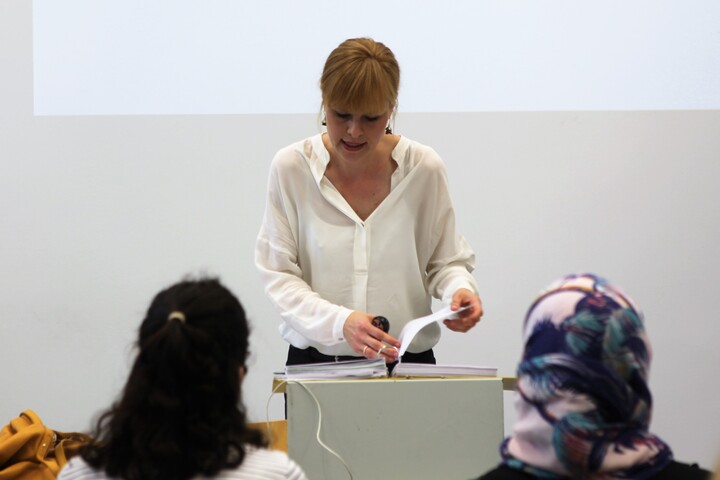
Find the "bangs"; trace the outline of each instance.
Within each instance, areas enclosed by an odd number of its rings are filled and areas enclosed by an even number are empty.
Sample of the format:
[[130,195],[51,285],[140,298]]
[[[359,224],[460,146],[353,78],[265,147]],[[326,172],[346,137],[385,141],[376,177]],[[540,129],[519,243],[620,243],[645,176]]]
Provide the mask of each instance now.
[[328,85],[328,91],[333,93],[323,100],[326,105],[346,111],[369,113],[375,114],[384,113],[394,108],[395,98],[395,92],[377,63],[371,68],[367,68],[369,65],[354,70],[352,74],[339,76],[334,85]]

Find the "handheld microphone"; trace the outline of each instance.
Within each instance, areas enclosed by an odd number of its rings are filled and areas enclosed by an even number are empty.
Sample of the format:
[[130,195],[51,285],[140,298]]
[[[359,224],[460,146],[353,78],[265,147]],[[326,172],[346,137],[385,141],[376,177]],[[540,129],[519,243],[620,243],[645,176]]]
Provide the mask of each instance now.
[[372,325],[382,330],[386,333],[388,333],[389,329],[389,322],[386,317],[380,316],[376,316],[371,321]]

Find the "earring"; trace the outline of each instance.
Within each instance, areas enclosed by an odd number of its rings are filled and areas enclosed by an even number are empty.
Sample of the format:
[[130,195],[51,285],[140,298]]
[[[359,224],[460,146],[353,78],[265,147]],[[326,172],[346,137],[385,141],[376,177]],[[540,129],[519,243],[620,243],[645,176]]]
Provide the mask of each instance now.
[[392,130],[390,126],[388,125],[385,130],[385,134],[392,134]]
[[322,122],[321,123],[322,126],[327,126],[327,123],[326,118],[323,118]]

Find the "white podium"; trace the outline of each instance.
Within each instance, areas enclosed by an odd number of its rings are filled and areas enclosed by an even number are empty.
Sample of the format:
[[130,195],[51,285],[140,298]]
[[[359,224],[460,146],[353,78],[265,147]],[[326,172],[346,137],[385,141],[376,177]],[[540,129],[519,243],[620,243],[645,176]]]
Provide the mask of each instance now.
[[404,379],[384,378],[374,379],[319,381],[291,381],[286,384],[288,424],[288,454],[305,469],[309,479],[349,479],[350,475],[341,461],[318,443],[316,436],[318,425],[318,405],[321,412],[320,439],[345,460],[354,480],[413,479],[466,479],[475,478],[496,465],[500,459],[498,448],[503,438],[503,383],[501,378]]

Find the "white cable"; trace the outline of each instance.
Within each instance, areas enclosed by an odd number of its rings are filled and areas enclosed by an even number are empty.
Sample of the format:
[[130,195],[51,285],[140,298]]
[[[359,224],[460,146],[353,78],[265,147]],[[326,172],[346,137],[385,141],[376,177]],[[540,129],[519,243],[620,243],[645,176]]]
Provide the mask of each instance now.
[[315,402],[317,408],[318,414],[318,423],[317,427],[316,438],[319,444],[329,452],[341,461],[350,477],[350,480],[352,480],[353,476],[347,464],[343,458],[337,453],[329,447],[321,440],[320,435],[321,428],[322,422],[322,415],[321,408],[320,404],[318,400],[311,390],[305,385],[301,382],[292,382],[296,383],[306,390],[311,396]]
[[287,384],[287,380],[284,380],[279,382],[273,389],[267,400],[266,405],[266,421],[267,439],[270,445],[273,441],[272,434],[270,426],[269,411],[269,406],[270,402],[273,397],[281,387]]

